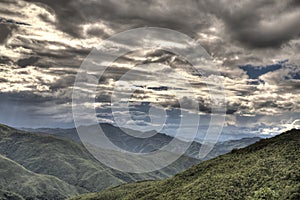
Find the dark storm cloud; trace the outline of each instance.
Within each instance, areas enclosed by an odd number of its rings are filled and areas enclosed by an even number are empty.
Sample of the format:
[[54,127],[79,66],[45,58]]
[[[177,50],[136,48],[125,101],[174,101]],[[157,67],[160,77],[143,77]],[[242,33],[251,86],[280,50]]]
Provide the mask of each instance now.
[[[8,48],[15,49],[21,47],[29,51],[30,53],[25,52],[23,58],[16,61],[16,64],[22,67],[27,67],[25,66],[32,65],[37,66],[43,68],[56,67],[60,67],[58,68],[64,67],[79,68],[79,67],[83,60],[90,52],[92,48],[76,48],[69,45],[60,41],[53,41],[34,39],[25,38],[17,35],[15,42],[6,46],[10,47]],[[46,47],[51,45],[60,48],[58,49],[52,50]],[[66,72],[71,73],[77,73],[74,71],[66,70]]]
[[104,91],[100,92],[100,94],[96,96],[95,100],[96,102],[109,103],[111,102],[111,93],[107,92],[102,92]]
[[267,47],[277,47],[286,42],[294,38],[299,37],[300,31],[300,9],[299,5],[289,6],[293,2],[286,1],[286,3],[281,3],[274,1],[264,0],[266,1],[249,1],[241,4],[234,7],[229,7],[228,9],[220,10],[220,17],[222,17],[227,26],[227,31],[231,33],[231,37],[240,41],[241,43],[254,48]]
[[[55,14],[58,20],[56,26],[61,30],[75,37],[83,37],[83,33],[79,25],[87,23],[99,22],[101,20],[108,23],[109,27],[118,32],[137,27],[150,26],[154,26],[170,28],[190,34],[193,34],[193,28],[208,27],[209,22],[200,18],[197,19],[191,18],[191,13],[186,12],[195,5],[197,8],[197,3],[193,1],[189,1],[190,5],[185,8],[181,3],[179,4],[169,2],[157,1],[142,1],[144,2],[136,1],[72,1],[68,0],[64,1],[54,0],[55,1],[39,0],[25,0],[28,2],[37,2],[42,3],[51,11]],[[171,6],[173,9],[166,10],[165,6]],[[186,21],[187,17],[193,23]],[[199,12],[197,16],[202,15]],[[202,23],[194,23],[198,21]]]
[[103,29],[95,27],[96,28],[89,28],[86,30],[86,34],[89,36],[93,36],[101,38],[108,38],[110,36],[107,32],[106,34],[105,31]]
[[75,80],[75,76],[69,75],[64,75],[64,76],[53,83],[51,84],[50,89],[51,90],[55,91],[56,90],[70,87],[74,85]]
[[[61,1],[59,0],[48,1],[46,0],[26,0],[27,2],[42,3],[41,7],[42,6],[43,6],[51,12],[55,14],[59,21],[60,22],[56,23],[57,27],[62,30],[72,35],[73,36],[78,37],[79,35],[76,28],[79,23],[80,25],[80,20],[84,20],[82,15],[79,11],[78,9],[74,9],[74,1],[68,0]],[[42,16],[39,16],[43,19],[46,19]]]
[[[200,1],[188,1],[184,4],[180,1],[112,1],[72,1],[68,0],[64,1],[54,0],[55,1],[39,0],[26,0],[29,2],[37,2],[41,3],[55,14],[57,18],[56,26],[61,30],[75,37],[83,37],[83,31],[80,25],[88,23],[103,21],[113,30],[117,32],[123,31],[131,28],[145,26],[152,26],[165,27],[184,32],[191,36],[195,35],[199,30],[204,31],[212,25],[214,17],[224,22],[227,35],[234,40],[238,40],[242,44],[251,47],[257,48],[264,47],[276,47],[294,38],[299,37],[300,29],[300,15],[299,4],[296,0],[282,2],[266,0],[237,2],[229,1],[210,1],[206,0]],[[106,37],[108,36],[103,29],[92,27],[86,32],[90,35]]]
[[[255,107],[256,109],[269,108],[274,108],[283,109],[287,111],[291,111],[293,107],[293,103],[290,102],[278,103],[278,101],[275,101],[263,99],[262,100],[261,102],[257,102],[255,103]],[[281,99],[282,101],[282,98]]]
[[5,82],[9,83],[9,81],[8,80],[4,78],[0,78],[0,83],[4,83]]
[[0,63],[3,64],[11,64],[13,62],[9,57],[1,55],[0,58]]
[[[15,38],[19,41],[10,45],[11,48],[16,48],[22,45],[23,48],[29,49],[33,51],[37,56],[46,57],[56,59],[66,59],[77,57],[85,57],[90,53],[91,49],[92,48],[75,48],[60,41],[50,41],[46,40],[30,39],[22,37],[17,37]],[[54,50],[50,50],[44,47],[50,45],[57,46],[61,48],[62,49]]]
[[20,58],[17,62],[18,66],[23,67],[29,66],[30,65],[34,65],[39,59],[39,57],[36,57],[32,56],[32,57],[21,59]]
[[[137,70],[126,68],[121,68],[112,66],[112,67],[107,68],[101,77],[100,76],[99,82],[100,84],[107,83],[108,83],[109,79],[112,79],[116,81],[118,80],[125,74],[130,70],[131,74],[126,77],[130,80],[132,80],[133,80],[140,77],[140,75],[144,75],[142,74],[144,73],[139,70]],[[148,73],[143,74],[146,76],[147,74]],[[150,73],[147,75],[151,75]],[[130,78],[131,76],[131,79]]]
[[235,43],[239,41],[241,45],[251,48],[264,48],[266,47],[275,48],[295,38],[299,38],[300,34],[300,23],[299,19],[300,15],[300,8],[299,3],[294,3],[297,2],[293,0],[281,2],[269,0],[249,1],[228,1],[199,1],[199,3],[203,9],[200,11],[211,13],[223,22],[225,26],[225,31],[222,37],[227,37],[231,38],[231,42]]
[[[131,80],[140,79],[148,80],[149,78],[153,77],[153,72],[150,68],[147,70],[134,69],[135,66],[144,65],[147,67],[147,64],[155,63],[166,64],[170,64],[171,67],[175,68],[179,68],[179,64],[187,64],[177,58],[171,62],[172,58],[173,58],[174,54],[163,50],[156,50],[148,52],[139,51],[131,52],[116,59],[112,65],[106,69],[99,81],[99,83],[106,83],[109,79],[118,80],[125,74],[127,79]],[[126,67],[121,67],[118,65],[125,65],[123,64],[129,65]],[[153,90],[158,89],[164,89],[162,88],[148,88]],[[130,74],[127,74],[126,73],[130,71]]]
[[30,26],[30,24],[22,22],[16,21],[15,20],[2,18],[0,16],[0,23],[3,24],[12,24],[19,25]]
[[161,86],[157,87],[150,87],[146,88],[148,89],[156,91],[159,91],[168,90],[168,86]]
[[2,24],[0,21],[0,44],[5,44],[7,40],[11,37],[14,31],[17,27],[17,26],[9,24]]

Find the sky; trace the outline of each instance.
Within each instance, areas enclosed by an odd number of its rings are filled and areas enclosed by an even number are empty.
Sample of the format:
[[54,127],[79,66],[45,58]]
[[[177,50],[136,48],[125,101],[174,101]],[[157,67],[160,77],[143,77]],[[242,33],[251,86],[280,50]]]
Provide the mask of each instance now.
[[[34,128],[39,127],[74,127],[72,108],[72,93],[76,75],[81,64],[94,47],[115,34],[135,28],[146,27],[157,27],[166,28],[184,33],[202,45],[218,68],[218,79],[222,81],[226,102],[226,113],[223,134],[228,138],[261,135],[273,135],[292,128],[299,128],[300,119],[300,3],[296,0],[279,1],[263,0],[252,1],[208,0],[187,0],[184,4],[178,0],[131,1],[127,0],[111,0],[107,1],[93,0],[0,0],[0,123],[18,127]],[[201,76],[189,75],[189,63],[177,55],[161,50],[135,51],[122,56],[105,72],[97,87],[96,102],[96,111],[100,122],[115,123],[111,111],[111,95],[120,78],[129,70],[133,73],[131,83],[135,86],[135,91],[131,98],[130,110],[135,121],[143,127],[152,122],[147,116],[150,107],[154,107],[154,111],[166,115],[169,127],[163,131],[172,134],[184,111],[188,116],[201,115],[200,127],[207,128],[211,115],[211,100],[207,89]],[[176,72],[180,74],[193,85],[193,89],[186,87],[181,79],[175,77]],[[180,100],[185,107],[181,110],[173,95],[183,90]],[[190,107],[196,101],[201,112],[194,112]],[[188,125],[184,130],[189,133]],[[148,67],[140,67],[147,63]]]

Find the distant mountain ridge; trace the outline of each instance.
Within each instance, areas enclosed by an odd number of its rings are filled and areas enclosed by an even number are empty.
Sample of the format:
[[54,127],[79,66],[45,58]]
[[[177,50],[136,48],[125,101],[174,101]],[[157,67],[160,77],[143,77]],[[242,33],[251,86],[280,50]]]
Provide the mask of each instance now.
[[[123,130],[110,124],[102,123],[100,125],[104,133],[108,133],[106,135],[114,144],[123,149],[129,151],[137,153],[145,153],[154,151],[161,148],[175,138],[168,135],[161,133],[155,133],[154,136],[147,138],[138,138],[127,135]],[[231,140],[217,143],[214,148],[207,156],[204,160],[210,159],[222,154],[229,152],[235,148],[242,148],[254,143],[262,139],[258,137],[253,137],[251,138],[243,138],[239,140]],[[57,129],[45,128],[38,129],[23,129],[31,132],[51,134],[61,137],[68,138],[75,141],[79,142],[80,139],[75,128],[71,129],[63,129],[55,128]],[[201,143],[194,141],[184,155],[194,158],[199,159],[199,155],[198,154],[201,147]],[[140,134],[145,134],[142,132],[126,129],[126,131],[139,135]],[[90,126],[86,126],[87,131],[91,131],[95,130],[95,124]]]

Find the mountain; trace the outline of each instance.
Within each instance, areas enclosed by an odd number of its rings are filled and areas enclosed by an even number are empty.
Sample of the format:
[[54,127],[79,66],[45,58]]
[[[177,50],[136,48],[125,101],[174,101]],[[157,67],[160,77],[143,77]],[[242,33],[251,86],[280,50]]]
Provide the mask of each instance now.
[[[53,176],[38,174],[32,172],[24,168],[24,167],[13,161],[0,155],[0,178],[0,195],[1,199],[62,199],[79,194],[75,186],[69,185],[68,183],[64,182]],[[3,187],[7,190],[2,190]]]
[[[94,190],[97,188],[100,189],[113,185],[117,185],[124,182],[123,180],[116,177],[111,170],[104,166],[93,158],[82,145],[66,140],[47,135],[42,135],[25,132],[3,126],[0,126],[0,154],[20,164],[30,171],[41,174],[45,174],[54,176],[76,187],[83,192]],[[124,177],[130,180],[135,180],[133,177],[124,175]]]
[[146,181],[135,183],[127,184],[108,189],[98,193],[86,194],[72,199],[74,200],[93,199],[98,200],[125,199],[129,200],[146,199],[161,199],[165,200],[182,199],[187,199],[191,200],[196,199],[231,199],[240,200],[244,199],[253,200],[265,199],[272,200],[283,199],[297,200],[300,199],[300,131],[294,129],[269,139],[264,139],[243,149],[236,149],[229,153],[196,165],[185,171],[165,180],[155,181]]
[[[15,129],[4,125],[0,125],[0,156],[5,158],[22,167],[33,174],[44,175],[50,176],[70,187],[74,187],[74,190],[66,190],[66,193],[61,193],[59,197],[63,198],[69,195],[100,191],[106,188],[132,182],[147,180],[156,180],[169,177],[190,167],[202,161],[197,159],[197,151],[202,147],[200,143],[193,142],[191,148],[175,162],[169,166],[160,170],[153,172],[140,174],[126,173],[114,170],[104,165],[94,158],[85,148],[80,141],[75,129],[41,129],[45,132],[43,134],[40,129],[35,131],[35,133]],[[101,124],[101,126],[112,142],[124,149],[135,152],[151,152],[169,143],[173,138],[165,134],[157,133],[148,139],[138,138],[127,136],[120,128],[107,124]],[[234,141],[230,141],[219,143],[209,156],[214,157],[220,154],[230,151],[234,148],[239,148],[243,146],[256,141],[261,138],[249,138],[244,140]],[[5,196],[9,196],[15,194],[25,198],[24,194],[13,188],[3,184],[0,188],[0,195]],[[133,134],[153,134],[153,132],[148,132],[144,133],[127,129]],[[6,177],[6,165],[0,174],[0,177]],[[91,132],[95,130],[95,126],[88,126],[85,130]],[[50,183],[46,184],[51,188],[55,188],[56,183],[53,182],[54,186]],[[17,176],[13,176],[12,182],[18,181]],[[26,183],[23,188],[19,184],[20,190],[26,190]],[[35,198],[34,192],[32,198]],[[128,163],[133,161],[127,160]],[[40,185],[38,182],[34,184]]]
[[[60,184],[53,181],[53,185],[46,179],[32,179],[32,187],[42,184],[43,180],[49,189],[57,187],[64,188],[67,186],[73,189],[65,189],[66,192],[59,196],[64,198],[66,194],[71,195],[89,192],[98,191],[108,187],[119,185],[123,183],[144,180],[154,180],[168,177],[193,165],[200,161],[191,157],[182,156],[179,160],[168,167],[155,172],[142,174],[135,174],[125,173],[111,169],[98,161],[87,151],[81,143],[75,142],[68,139],[62,138],[47,134],[32,133],[18,130],[4,125],[0,125],[0,155],[10,160],[15,165],[20,167],[32,175],[36,174],[43,175],[48,175],[56,179]],[[18,184],[18,188],[11,187],[6,184],[1,185],[0,190],[0,194],[5,195],[11,195],[15,193],[20,195],[25,198],[24,193],[20,193],[18,190],[27,191],[27,184]],[[10,170],[10,182],[18,182],[19,178],[18,173]],[[1,166],[0,177],[6,177],[6,173],[10,169],[10,165]],[[33,192],[31,198],[36,196]],[[61,186],[64,182],[66,186]]]
[[60,128],[35,128],[37,129],[31,128],[20,128],[20,130],[21,130],[33,133],[50,134],[59,137],[66,138],[72,140],[76,142],[80,142],[80,139],[75,128],[64,129]]
[[237,140],[231,140],[217,143],[212,150],[205,159],[206,160],[217,157],[217,156],[225,154],[235,149],[240,149],[246,147],[259,141],[263,138],[259,137],[250,137],[248,138],[244,138]]
[[[128,129],[122,129],[106,123],[99,124],[100,125],[104,133],[108,133],[105,135],[116,145],[121,148],[132,152],[139,153],[143,153],[152,152],[156,150],[161,148],[169,143],[169,142],[175,138],[162,133],[158,133],[154,131],[145,132],[141,132]],[[256,137],[251,138],[245,138],[238,140],[231,140],[217,143],[214,148],[207,156],[204,160],[207,160],[215,157],[229,152],[235,148],[242,148],[254,143],[262,138]],[[71,129],[63,129],[57,128],[53,129],[49,128],[31,129],[26,128],[28,129],[23,128],[23,130],[38,133],[49,134],[54,135],[60,137],[67,138],[80,143],[80,139],[75,128]],[[197,142],[192,142],[190,148],[185,152],[185,156],[194,158],[199,159],[198,154],[201,147],[201,143]],[[125,133],[124,134],[124,130],[132,135],[154,135],[151,137],[145,138],[141,138],[133,137]],[[84,127],[87,132],[92,132],[96,129],[95,125],[91,125]]]

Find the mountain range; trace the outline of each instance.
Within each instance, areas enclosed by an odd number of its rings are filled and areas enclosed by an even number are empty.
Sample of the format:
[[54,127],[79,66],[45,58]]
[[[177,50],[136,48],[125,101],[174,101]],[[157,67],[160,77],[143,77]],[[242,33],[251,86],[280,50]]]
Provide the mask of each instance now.
[[[0,176],[0,196],[3,199],[63,199],[85,193],[100,191],[106,188],[126,183],[148,180],[156,180],[169,177],[190,167],[202,161],[197,158],[197,148],[201,148],[201,144],[194,142],[189,150],[175,162],[171,165],[163,169],[149,173],[138,174],[121,172],[110,168],[104,165],[94,158],[84,147],[78,139],[76,129],[42,129],[48,131],[30,131],[18,130],[4,125],[0,125],[0,163],[1,167]],[[147,142],[133,137],[127,137],[121,129],[108,124],[101,124],[113,142],[126,150],[137,152],[145,152],[152,151],[166,144],[173,138],[164,134],[158,133],[151,139]],[[240,140],[218,143],[209,156],[213,157],[241,147],[246,146],[259,140],[261,138],[248,138]],[[93,129],[93,125],[88,128]]]
[[[129,129],[120,128],[107,123],[100,124],[103,131],[110,140],[114,144],[123,149],[131,152],[140,153],[145,153],[154,151],[168,144],[174,137],[162,133],[158,133],[154,131],[142,132],[137,131]],[[219,142],[215,145],[214,149],[202,160],[206,160],[228,152],[235,148],[242,148],[254,143],[258,141],[263,138],[257,137],[251,137],[247,138],[243,138],[238,140],[231,140]],[[23,128],[23,130],[28,131],[33,133],[48,134],[54,135],[58,137],[66,138],[80,143],[80,138],[78,135],[76,128],[66,129],[55,128],[53,129],[49,128],[45,128],[33,129]],[[199,159],[199,155],[198,154],[201,147],[201,143],[194,141],[185,153],[186,156],[194,158]],[[96,125],[85,126],[84,129],[88,132],[92,132],[96,129]],[[145,138],[133,137],[127,134],[128,131],[132,135],[154,135],[151,137]]]

